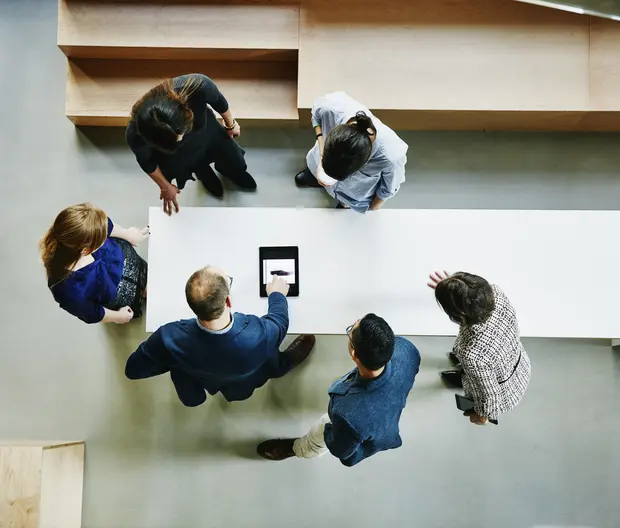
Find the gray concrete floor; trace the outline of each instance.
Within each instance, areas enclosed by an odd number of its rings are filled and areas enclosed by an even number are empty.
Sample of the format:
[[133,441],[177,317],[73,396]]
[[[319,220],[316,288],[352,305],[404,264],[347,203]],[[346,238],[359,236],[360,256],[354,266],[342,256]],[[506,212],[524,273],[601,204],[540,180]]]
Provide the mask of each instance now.
[[[131,383],[123,377],[124,360],[145,336],[143,321],[127,326],[87,326],[58,309],[47,290],[36,244],[57,212],[69,204],[89,200],[104,208],[119,224],[144,225],[148,206],[158,204],[156,189],[136,165],[120,130],[76,130],[64,116],[64,57],[55,47],[56,0],[0,1],[0,151],[3,205],[0,209],[1,232],[0,317],[2,344],[0,355],[0,438],[85,438],[87,447],[83,522],[85,528],[308,527],[324,524],[355,527],[412,526],[424,528],[511,528],[559,526],[610,528],[620,527],[620,455],[617,448],[619,433],[620,360],[603,341],[525,340],[535,369],[530,390],[519,409],[504,418],[500,427],[474,427],[454,410],[452,395],[437,380],[452,340],[443,338],[412,338],[423,353],[423,366],[402,419],[403,448],[374,457],[350,470],[329,457],[316,461],[262,462],[253,455],[255,444],[266,437],[301,434],[326,408],[328,383],[350,368],[344,337],[320,337],[313,358],[298,371],[265,386],[248,402],[228,404],[218,395],[196,410],[181,407],[167,378]],[[408,181],[389,207],[454,208],[540,208],[617,209],[620,203],[620,138],[616,135],[405,133],[410,147]],[[241,140],[260,188],[256,195],[229,192],[222,203],[207,196],[196,184],[188,184],[180,205],[229,206],[325,206],[330,204],[322,193],[296,189],[291,179],[313,138],[310,130],[245,130]],[[601,263],[601,275],[590,280],[613,280],[613,263]]]

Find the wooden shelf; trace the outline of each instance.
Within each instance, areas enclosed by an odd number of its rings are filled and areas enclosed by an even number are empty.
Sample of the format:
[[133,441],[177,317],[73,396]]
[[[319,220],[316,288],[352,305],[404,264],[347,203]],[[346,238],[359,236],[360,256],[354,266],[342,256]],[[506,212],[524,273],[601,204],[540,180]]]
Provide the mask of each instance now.
[[37,528],[48,527],[80,528],[82,517],[82,506],[84,459],[84,442],[62,442],[2,441],[0,449],[0,526],[5,527]]
[[296,105],[297,83],[297,64],[289,62],[235,62],[134,60],[68,59],[66,114],[76,125],[99,126],[123,126],[127,123],[132,106],[139,97],[163,79],[193,72],[205,74],[214,80],[229,102],[237,119],[247,124],[258,123],[262,124],[298,122],[298,113]]
[[317,96],[342,89],[369,107],[389,125],[399,129],[428,130],[620,130],[620,24],[517,2],[497,0],[388,0],[378,3],[373,0],[303,0],[300,16],[299,82],[298,106],[302,114],[310,108]]
[[309,108],[316,96],[335,90],[344,90],[371,108],[389,110],[466,111],[582,111],[588,106],[588,59],[589,26],[587,18],[515,2],[496,0],[436,0],[430,3],[424,0],[339,0],[306,0],[303,5],[300,27],[299,78],[299,108]]
[[590,29],[590,96],[593,109],[601,111],[611,111],[620,109],[620,22],[591,17]]
[[230,0],[222,2],[187,0],[179,1],[59,0],[58,45],[67,56],[87,58],[160,59],[221,60],[296,60],[298,45],[299,5],[295,2],[274,1]]

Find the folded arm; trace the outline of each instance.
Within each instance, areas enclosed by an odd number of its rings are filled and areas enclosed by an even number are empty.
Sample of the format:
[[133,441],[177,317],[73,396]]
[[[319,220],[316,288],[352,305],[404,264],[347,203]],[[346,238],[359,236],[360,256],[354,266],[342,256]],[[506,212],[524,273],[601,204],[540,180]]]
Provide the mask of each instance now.
[[385,201],[386,201],[397,193],[401,184],[405,179],[405,171],[406,157],[403,158],[394,163],[391,163],[390,166],[381,172],[381,178],[373,201],[370,207],[371,210],[376,210],[381,208]]
[[325,425],[324,435],[325,443],[332,455],[340,459],[343,464],[348,465],[346,461],[357,451],[362,442],[356,429],[343,417],[337,414],[333,414],[331,418],[332,422]]

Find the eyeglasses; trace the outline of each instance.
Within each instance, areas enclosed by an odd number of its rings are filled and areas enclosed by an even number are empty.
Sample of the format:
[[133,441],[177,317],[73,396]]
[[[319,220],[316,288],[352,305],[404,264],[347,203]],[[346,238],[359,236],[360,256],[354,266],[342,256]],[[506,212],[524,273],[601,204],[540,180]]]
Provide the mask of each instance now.
[[232,288],[233,282],[233,278],[232,276],[228,276],[229,280],[230,280],[229,287],[229,292]]
[[352,331],[355,325],[356,324],[352,324],[345,329],[347,335],[351,346],[353,346],[352,335]]

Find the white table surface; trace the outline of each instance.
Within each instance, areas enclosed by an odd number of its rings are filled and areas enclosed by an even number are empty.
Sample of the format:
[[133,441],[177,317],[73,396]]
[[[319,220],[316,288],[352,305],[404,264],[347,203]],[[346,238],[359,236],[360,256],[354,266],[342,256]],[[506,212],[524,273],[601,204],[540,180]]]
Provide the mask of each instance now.
[[169,321],[193,317],[184,297],[184,286],[191,273],[206,265],[218,265],[234,278],[232,293],[234,311],[264,315],[268,300],[259,297],[259,246],[299,246],[300,259],[300,297],[290,299],[290,333],[343,334],[346,327],[370,311],[384,317],[398,335],[454,335],[457,329],[437,305],[427,283],[428,273],[436,269],[477,273],[503,289],[517,310],[523,337],[620,338],[620,315],[616,309],[620,293],[620,282],[613,272],[620,261],[620,246],[614,238],[620,231],[620,211],[421,210],[391,209],[360,215],[346,210],[277,208],[184,208],[170,218],[155,206],[150,209],[148,296],[146,330],[151,332]]

